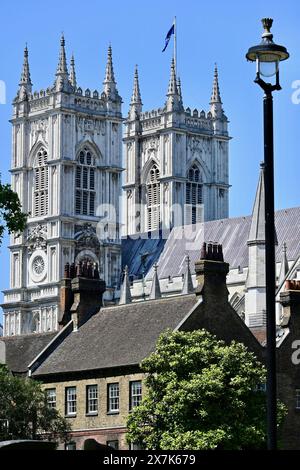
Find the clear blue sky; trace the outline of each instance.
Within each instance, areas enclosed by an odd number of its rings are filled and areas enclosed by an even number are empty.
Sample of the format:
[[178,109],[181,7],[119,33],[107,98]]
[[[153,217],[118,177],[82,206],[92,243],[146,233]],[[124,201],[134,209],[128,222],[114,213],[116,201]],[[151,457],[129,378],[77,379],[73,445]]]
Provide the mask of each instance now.
[[[28,43],[32,79],[35,89],[45,88],[53,83],[58,59],[59,41],[61,31],[65,33],[68,57],[74,52],[76,61],[78,83],[83,88],[102,89],[108,42],[112,43],[114,65],[119,92],[124,99],[123,113],[127,114],[132,88],[134,65],[139,64],[141,92],[145,110],[163,106],[168,83],[172,48],[171,42],[165,53],[161,52],[166,34],[176,14],[178,29],[178,69],[181,79],[185,106],[207,110],[211,92],[214,62],[218,62],[221,93],[225,111],[230,121],[230,133],[233,138],[230,145],[230,181],[231,185],[230,216],[247,215],[251,213],[258,175],[259,163],[263,158],[262,125],[262,92],[253,82],[255,74],[254,65],[246,62],[245,53],[249,47],[259,41],[262,30],[260,19],[265,16],[274,18],[273,32],[275,40],[287,47],[292,57],[281,66],[281,82],[283,90],[274,94],[275,132],[276,204],[277,209],[300,205],[299,177],[300,173],[299,147],[300,121],[300,106],[292,103],[292,82],[300,79],[300,4],[295,0],[283,0],[240,2],[235,0],[203,2],[198,0],[154,0],[150,2],[133,0],[109,2],[100,0],[40,2],[36,0],[15,0],[1,4],[0,52],[0,80],[5,81],[7,88],[7,105],[0,104],[1,181],[9,181],[9,173],[11,149],[11,128],[8,121],[11,115],[11,102],[16,93],[21,71],[24,44]],[[1,274],[0,289],[8,288],[8,254],[6,237],[0,251]]]

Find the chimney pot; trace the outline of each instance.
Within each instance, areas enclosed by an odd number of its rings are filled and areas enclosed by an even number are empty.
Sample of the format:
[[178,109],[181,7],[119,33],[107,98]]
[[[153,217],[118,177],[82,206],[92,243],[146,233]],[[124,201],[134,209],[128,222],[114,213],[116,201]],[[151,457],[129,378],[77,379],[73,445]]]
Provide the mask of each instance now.
[[70,278],[70,264],[68,263],[65,264],[64,273],[64,278]]
[[70,267],[70,278],[73,279],[75,277],[76,273],[75,263],[72,263]]

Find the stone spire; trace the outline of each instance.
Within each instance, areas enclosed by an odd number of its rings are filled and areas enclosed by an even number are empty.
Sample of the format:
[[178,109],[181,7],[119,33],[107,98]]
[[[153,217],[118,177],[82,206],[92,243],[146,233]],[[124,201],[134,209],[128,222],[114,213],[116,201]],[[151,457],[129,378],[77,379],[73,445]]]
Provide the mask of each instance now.
[[65,47],[65,39],[63,34],[62,34],[60,42],[60,49],[59,60],[56,73],[56,79],[55,83],[56,91],[70,91],[70,87],[69,76],[68,72],[66,56]]
[[219,87],[218,74],[217,64],[215,64],[214,74],[213,87],[210,104],[217,103],[218,103],[222,104]]
[[133,120],[137,119],[139,115],[142,111],[142,103],[139,84],[138,69],[136,64],[135,70],[133,91],[131,99],[130,108],[129,115],[130,113],[130,118]]
[[167,105],[167,111],[172,111],[181,110],[182,108],[182,104],[180,95],[178,89],[176,75],[174,58],[172,58],[171,67],[170,78],[168,87],[167,98],[166,107]]
[[218,119],[222,118],[224,114],[223,111],[219,85],[218,73],[217,64],[215,64],[214,74],[213,85],[212,93],[210,103],[210,111],[212,114],[213,118]]
[[178,92],[181,102],[182,103],[183,103],[182,94],[181,84],[181,80],[180,77],[178,77],[177,82],[177,88]]
[[250,230],[248,240],[248,244],[261,243],[265,244],[265,197],[264,174],[264,166],[262,163],[261,166],[259,178],[253,210],[252,215]]
[[117,94],[116,82],[115,80],[113,67],[112,54],[112,50],[111,45],[109,45],[108,50],[108,54],[106,67],[105,78],[103,83],[104,87],[104,91],[106,94],[108,98],[110,98],[114,99]]
[[[250,327],[264,327],[266,320],[266,311],[265,290],[266,286],[265,275],[265,198],[264,171],[264,164],[261,164],[259,179],[253,208],[252,217],[248,241],[248,269],[245,287],[245,323]],[[276,233],[275,238],[277,241]]]
[[124,305],[132,302],[132,298],[131,296],[129,279],[128,272],[128,266],[126,266],[124,272],[124,277],[123,282],[121,288],[119,305]]
[[134,82],[133,93],[131,99],[131,105],[142,105],[139,83],[138,71],[138,67],[136,64],[135,69]]
[[154,266],[154,275],[152,281],[151,289],[149,299],[152,300],[158,299],[161,298],[161,293],[159,281],[157,272],[158,266],[156,263]]
[[190,269],[190,259],[188,255],[186,257],[186,269],[184,275],[184,283],[183,285],[182,294],[189,294],[194,292],[194,290],[191,272]]
[[26,44],[24,51],[24,58],[23,65],[20,82],[19,85],[20,89],[19,90],[19,97],[20,99],[24,99],[30,95],[32,91],[32,84],[31,80],[29,63],[28,56],[28,49]]
[[285,242],[283,243],[282,252],[282,256],[280,270],[278,280],[278,284],[280,285],[284,280],[289,270],[289,266],[287,256],[287,247]]
[[72,86],[76,89],[77,87],[76,73],[75,64],[74,56],[73,54],[71,58],[70,69],[70,82]]
[[178,95],[177,82],[176,78],[175,63],[174,58],[172,58],[171,66],[171,70],[169,83],[167,96]]

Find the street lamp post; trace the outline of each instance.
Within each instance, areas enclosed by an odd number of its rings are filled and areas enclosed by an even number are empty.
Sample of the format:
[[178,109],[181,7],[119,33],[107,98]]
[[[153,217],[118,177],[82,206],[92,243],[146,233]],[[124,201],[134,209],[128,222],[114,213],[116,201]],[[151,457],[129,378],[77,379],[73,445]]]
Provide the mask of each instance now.
[[[277,408],[276,403],[277,399],[276,388],[276,324],[275,301],[275,281],[276,277],[275,264],[275,233],[274,210],[274,180],[273,135],[273,99],[272,92],[281,89],[279,81],[279,62],[287,59],[289,55],[285,47],[277,45],[273,41],[273,35],[270,31],[272,26],[273,20],[269,18],[263,18],[262,22],[264,29],[262,36],[262,40],[260,44],[249,49],[246,55],[247,60],[256,62],[256,77],[255,81],[264,91],[263,105],[264,125],[264,173],[265,195],[265,243],[266,249],[265,253],[266,293],[267,337],[267,442],[269,450],[276,450],[277,444]],[[275,83],[270,83],[265,81],[260,77],[275,77]]]

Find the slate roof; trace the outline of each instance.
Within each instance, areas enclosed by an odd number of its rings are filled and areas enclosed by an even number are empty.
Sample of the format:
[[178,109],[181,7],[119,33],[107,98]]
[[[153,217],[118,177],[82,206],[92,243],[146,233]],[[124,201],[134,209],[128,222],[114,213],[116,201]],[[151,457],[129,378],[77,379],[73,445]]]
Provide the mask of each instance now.
[[4,337],[0,338],[5,344],[5,356],[6,364],[13,373],[22,374],[28,372],[28,365],[50,342],[56,336],[57,332],[52,332],[50,333],[34,334],[11,337]]
[[68,372],[75,372],[117,367],[135,365],[139,364],[155,347],[159,334],[169,328],[174,329],[197,303],[198,298],[193,294],[150,301],[151,300],[126,305],[104,308],[91,318],[76,331],[72,332],[31,375],[36,376],[42,376],[48,374],[56,374]]
[[[191,262],[191,269],[194,274],[194,264],[199,258],[203,241],[217,242],[223,245],[224,260],[229,263],[230,268],[248,267],[248,248],[247,243],[249,236],[252,216],[223,219],[191,225],[176,227],[172,230],[167,239],[163,240],[155,239],[122,239],[123,265],[128,264],[130,274],[141,278],[143,267],[140,260],[142,254],[148,253],[146,271],[146,279],[153,279],[153,263],[158,262],[158,274],[160,279],[182,275],[185,270],[185,255],[189,254]],[[277,262],[280,262],[282,255],[282,246],[285,241],[287,245],[287,257],[289,261],[295,260],[300,255],[300,207],[276,211],[275,221],[278,244],[276,251]]]

